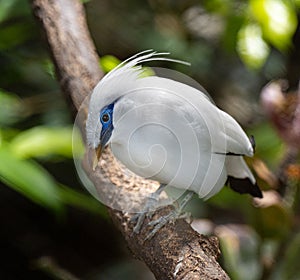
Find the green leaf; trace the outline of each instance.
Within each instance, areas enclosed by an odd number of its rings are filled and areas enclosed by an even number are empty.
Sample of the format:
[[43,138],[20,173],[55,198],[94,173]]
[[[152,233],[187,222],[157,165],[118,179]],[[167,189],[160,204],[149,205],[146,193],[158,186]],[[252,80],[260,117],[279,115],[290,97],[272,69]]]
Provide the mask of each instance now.
[[59,155],[71,158],[72,156],[72,127],[49,127],[41,126],[32,128],[20,133],[12,140],[10,145],[15,154],[19,157],[25,158],[32,157],[42,157],[52,155]]
[[240,57],[245,64],[249,67],[255,69],[261,68],[265,62],[268,56],[270,51],[268,46],[265,42],[262,37],[262,32],[258,24],[248,23],[241,28],[238,34],[237,47],[237,51]]
[[34,202],[57,212],[61,211],[63,206],[60,197],[56,184],[52,177],[39,165],[32,161],[20,159],[15,156],[10,149],[3,145],[0,148],[0,180],[18,192],[22,194]]
[[106,73],[110,71],[116,67],[117,65],[121,63],[121,61],[117,58],[114,56],[110,55],[106,55],[102,57],[101,57],[100,61],[100,65],[103,71]]
[[285,0],[250,0],[250,4],[251,12],[262,27],[263,35],[267,40],[277,48],[281,50],[285,50],[291,46],[291,40],[297,26],[297,18],[296,11],[291,1]]

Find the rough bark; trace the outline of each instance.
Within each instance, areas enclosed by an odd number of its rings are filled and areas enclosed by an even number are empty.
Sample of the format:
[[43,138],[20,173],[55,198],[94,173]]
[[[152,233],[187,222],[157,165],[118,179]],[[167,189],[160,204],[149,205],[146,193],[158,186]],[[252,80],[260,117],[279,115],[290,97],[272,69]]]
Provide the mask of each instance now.
[[[184,219],[177,220],[174,224],[168,224],[159,231],[152,239],[144,241],[148,231],[148,227],[143,227],[140,234],[133,234],[133,225],[130,221],[130,215],[110,208],[109,212],[112,219],[123,235],[130,249],[135,257],[145,262],[154,274],[157,279],[230,279],[217,262],[220,252],[217,238],[213,237],[209,238],[194,231]],[[82,103],[102,76],[101,72],[98,66],[98,58],[86,24],[84,9],[80,1],[72,0],[31,0],[33,12],[44,32],[56,69],[57,76],[63,92],[72,106],[78,110]],[[117,188],[118,192],[137,203],[141,202],[141,194],[151,192],[158,182],[147,181],[131,173],[114,158],[109,149],[106,149],[99,168],[94,172],[91,168],[90,157],[86,157],[83,163],[84,168],[95,186],[100,196],[109,196]],[[169,212],[173,208],[169,206],[154,212],[156,217]],[[81,122],[83,132],[86,115],[86,110],[83,110]],[[120,200],[115,202],[114,208],[121,209],[124,202]]]

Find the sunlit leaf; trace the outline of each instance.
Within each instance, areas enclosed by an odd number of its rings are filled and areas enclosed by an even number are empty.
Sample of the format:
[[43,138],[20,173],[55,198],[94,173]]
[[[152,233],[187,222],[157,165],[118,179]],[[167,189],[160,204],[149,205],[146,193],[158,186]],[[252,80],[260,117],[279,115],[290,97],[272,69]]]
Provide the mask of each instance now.
[[149,67],[143,67],[143,72],[138,76],[142,78],[143,77],[147,77],[156,75],[155,74],[155,72]]
[[100,65],[103,71],[106,73],[110,71],[118,65],[118,64],[122,62],[117,58],[115,56],[109,55],[104,55],[106,56],[102,56],[100,60]]
[[297,17],[296,12],[291,1],[285,0],[251,0],[250,3],[251,10],[254,16],[258,21],[262,27],[263,34],[266,39],[272,44],[280,50],[284,50],[288,48],[291,44],[291,40],[297,26]]
[[262,33],[260,27],[256,24],[249,23],[242,27],[238,33],[237,48],[238,53],[242,60],[248,67],[256,69],[261,67],[265,62],[268,56],[270,51],[268,46],[265,42],[262,37]]
[[16,155],[23,158],[34,157],[40,157],[52,155],[59,155],[67,157],[72,157],[72,127],[45,127],[41,126],[32,128],[18,134],[11,142],[11,148]]
[[4,145],[0,146],[0,180],[2,181],[15,190],[28,198],[38,204],[51,209],[55,211],[62,211],[62,204],[57,189],[56,184],[52,177],[40,166],[34,162],[29,160],[23,160],[18,158],[13,154],[11,150]]

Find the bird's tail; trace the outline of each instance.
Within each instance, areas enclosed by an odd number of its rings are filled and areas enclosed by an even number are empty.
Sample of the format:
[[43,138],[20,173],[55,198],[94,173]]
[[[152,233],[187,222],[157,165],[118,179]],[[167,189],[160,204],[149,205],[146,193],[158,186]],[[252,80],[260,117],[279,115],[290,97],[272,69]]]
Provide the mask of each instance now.
[[242,194],[247,193],[251,194],[252,196],[262,198],[263,196],[261,191],[257,184],[255,179],[252,173],[245,162],[242,156],[228,155],[225,162],[227,173],[228,175],[227,182],[232,189],[237,192]]

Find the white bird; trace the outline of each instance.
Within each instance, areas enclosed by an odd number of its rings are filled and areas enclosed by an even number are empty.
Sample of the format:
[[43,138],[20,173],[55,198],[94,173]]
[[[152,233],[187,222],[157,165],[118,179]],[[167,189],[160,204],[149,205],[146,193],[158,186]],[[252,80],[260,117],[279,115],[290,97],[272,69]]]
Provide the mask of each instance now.
[[[143,51],[126,60],[106,75],[97,85],[91,95],[86,126],[88,144],[97,151],[98,161],[103,148],[109,144],[115,157],[119,160],[129,169],[138,175],[160,182],[161,186],[157,192],[158,195],[166,185],[179,189],[191,191],[198,194],[200,198],[207,199],[215,194],[227,183],[234,190],[240,193],[248,193],[255,197],[262,198],[262,193],[257,185],[254,177],[244,161],[243,156],[253,156],[254,150],[254,138],[249,139],[238,123],[231,116],[217,108],[203,92],[189,85],[167,78],[143,75],[141,64],[145,62],[162,60],[180,62],[166,57],[167,53],[158,53],[151,51]],[[140,228],[141,220],[136,231]]]

